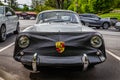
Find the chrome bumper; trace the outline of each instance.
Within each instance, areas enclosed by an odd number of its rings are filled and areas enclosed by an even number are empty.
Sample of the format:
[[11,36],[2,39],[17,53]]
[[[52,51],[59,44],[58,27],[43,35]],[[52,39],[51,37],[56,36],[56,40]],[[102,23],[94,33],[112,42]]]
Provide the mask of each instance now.
[[37,55],[39,54],[35,53],[33,56],[32,63],[32,68],[34,72],[37,72]]
[[[34,53],[34,55],[32,56],[32,68],[34,72],[37,72],[37,66],[40,66],[40,63],[42,65],[40,61],[40,58],[42,61],[44,61],[49,58],[44,58],[44,59],[42,59],[43,57],[41,57],[37,53]],[[91,60],[94,60],[90,58],[87,54],[83,54],[83,55],[81,55],[81,58],[77,59],[77,61],[80,60],[80,63],[83,66],[83,71],[87,70],[88,66],[92,63]],[[101,51],[98,51],[96,54],[98,56],[97,61],[98,59],[101,61],[98,61],[98,63],[104,62],[106,59],[104,56],[102,56],[102,52]],[[51,59],[46,61],[50,61],[50,62],[47,63],[49,67],[49,64],[51,64],[51,62],[53,62],[54,60]],[[71,64],[73,64],[71,63]],[[81,59],[81,60],[80,59]],[[51,60],[51,61],[50,60]],[[69,61],[69,60],[68,60]],[[44,62],[43,62],[44,63]],[[96,62],[97,63],[97,62]],[[53,65],[54,65],[54,64]]]

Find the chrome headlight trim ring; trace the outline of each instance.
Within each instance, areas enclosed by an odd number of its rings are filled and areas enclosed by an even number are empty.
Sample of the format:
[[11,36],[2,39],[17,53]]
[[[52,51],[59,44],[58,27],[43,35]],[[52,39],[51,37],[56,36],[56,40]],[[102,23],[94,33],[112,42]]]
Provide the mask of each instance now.
[[30,42],[30,40],[28,36],[27,35],[23,35],[19,37],[18,42],[18,46],[21,48],[25,48],[29,46]]
[[97,48],[101,47],[101,46],[103,42],[102,38],[101,37],[96,35],[97,36],[93,36],[90,41],[90,42],[92,46],[92,47]]

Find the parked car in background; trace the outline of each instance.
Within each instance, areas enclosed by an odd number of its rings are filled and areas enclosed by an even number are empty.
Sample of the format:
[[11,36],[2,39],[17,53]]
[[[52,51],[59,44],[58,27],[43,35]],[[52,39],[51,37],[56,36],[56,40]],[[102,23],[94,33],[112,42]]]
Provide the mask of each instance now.
[[20,30],[19,25],[19,21],[17,16],[12,8],[5,6],[0,6],[0,41],[5,41],[6,39],[6,35],[13,32],[15,33],[19,33]]
[[120,32],[120,22],[118,22],[115,24],[115,28],[119,30]]
[[22,17],[24,19],[36,19],[37,15],[37,13],[35,12],[25,12],[17,11],[15,12],[19,18]]
[[103,29],[107,29],[111,26],[114,26],[116,22],[116,20],[111,18],[101,18],[94,14],[79,14],[80,18],[81,21],[83,25],[86,25],[90,27],[96,27],[98,30],[101,26]]
[[83,25],[80,23],[78,14],[72,11],[66,10],[47,10],[49,11],[44,11],[39,14],[38,15],[36,24],[27,28],[18,35],[16,39],[14,53],[14,59],[17,61],[22,63],[26,68],[34,71],[38,71],[41,70],[46,67],[48,68],[49,67],[58,68],[56,67],[63,68],[69,68],[76,67],[85,70],[90,67],[92,67],[97,64],[104,62],[106,59],[106,55],[104,43],[104,40],[101,34],[97,32],[91,28],[88,27]]

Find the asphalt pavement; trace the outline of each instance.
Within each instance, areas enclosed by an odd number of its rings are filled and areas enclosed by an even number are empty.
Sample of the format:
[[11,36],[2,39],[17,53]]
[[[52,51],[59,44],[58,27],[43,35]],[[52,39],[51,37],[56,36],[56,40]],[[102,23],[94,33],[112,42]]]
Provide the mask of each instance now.
[[[120,80],[120,75],[119,77],[120,71],[120,32],[113,28],[112,28],[108,30],[105,30],[101,29],[96,31],[101,32],[99,33],[103,34],[103,39],[104,37],[107,53],[107,59],[104,63],[97,65],[93,68],[86,71],[77,70],[71,69],[68,70],[64,69],[52,69],[46,70],[43,72],[34,73],[30,71],[25,68],[24,67],[21,63],[17,62],[13,59],[14,43],[15,39],[17,35],[11,34],[6,37],[8,37],[6,41],[0,43],[0,80]],[[35,22],[35,20],[20,20],[21,25],[20,25],[22,30],[27,27],[34,24]]]

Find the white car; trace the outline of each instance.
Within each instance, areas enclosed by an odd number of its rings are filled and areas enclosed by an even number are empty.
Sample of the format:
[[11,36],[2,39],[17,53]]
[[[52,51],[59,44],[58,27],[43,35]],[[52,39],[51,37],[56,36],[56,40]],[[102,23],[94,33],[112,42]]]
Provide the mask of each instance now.
[[120,32],[120,22],[118,22],[115,24],[115,28],[119,30]]
[[18,18],[13,9],[7,6],[0,6],[0,41],[5,41],[6,39],[6,35],[13,32],[17,34],[17,32],[18,34],[20,30],[19,26],[19,22]]

